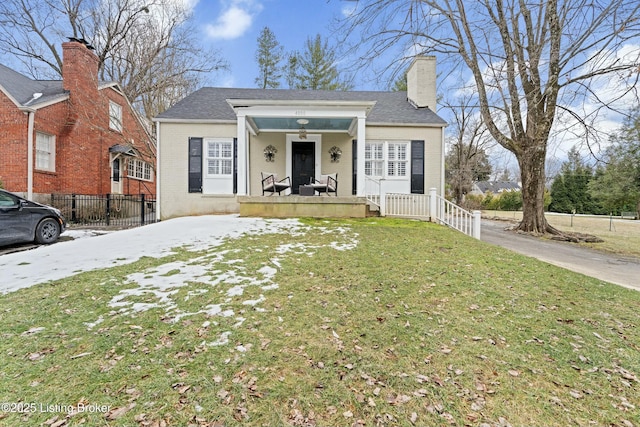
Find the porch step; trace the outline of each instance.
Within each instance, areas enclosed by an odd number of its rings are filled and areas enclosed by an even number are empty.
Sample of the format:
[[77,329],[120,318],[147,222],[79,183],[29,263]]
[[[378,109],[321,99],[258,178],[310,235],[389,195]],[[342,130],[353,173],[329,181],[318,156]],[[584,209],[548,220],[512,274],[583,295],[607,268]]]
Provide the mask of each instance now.
[[380,217],[380,211],[378,206],[367,203],[366,217]]

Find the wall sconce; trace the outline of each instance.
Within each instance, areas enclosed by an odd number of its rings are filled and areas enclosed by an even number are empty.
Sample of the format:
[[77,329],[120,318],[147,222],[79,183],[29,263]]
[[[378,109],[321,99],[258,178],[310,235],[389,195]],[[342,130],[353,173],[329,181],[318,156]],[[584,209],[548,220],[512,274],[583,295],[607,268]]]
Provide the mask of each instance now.
[[333,163],[339,162],[339,160],[342,154],[342,152],[340,148],[336,146],[334,146],[329,149],[330,158]]
[[304,126],[305,125],[309,123],[310,122],[306,119],[299,119],[298,118],[297,123],[301,125],[301,127],[299,130],[299,138],[302,139],[307,139],[307,132]]
[[264,155],[267,162],[274,162],[275,157],[275,153],[277,153],[277,149],[272,145],[268,145],[264,150]]

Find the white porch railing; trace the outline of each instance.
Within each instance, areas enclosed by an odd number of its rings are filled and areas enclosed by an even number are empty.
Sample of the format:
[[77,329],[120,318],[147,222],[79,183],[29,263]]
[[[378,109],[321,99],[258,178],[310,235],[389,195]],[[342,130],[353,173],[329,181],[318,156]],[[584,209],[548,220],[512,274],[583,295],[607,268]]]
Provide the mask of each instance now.
[[414,194],[386,193],[384,187],[384,181],[378,181],[367,178],[366,198],[369,202],[379,206],[381,215],[415,218],[421,218],[446,225],[472,237],[480,240],[481,222],[481,211],[469,212],[439,196],[434,188],[430,189],[429,194]]
[[448,226],[477,239],[480,239],[481,231],[481,212],[476,210],[472,212],[465,210],[451,202],[440,196],[436,195],[435,189],[430,190],[431,217],[431,221],[435,223],[434,219]]
[[381,181],[376,180],[369,177],[365,176],[365,196],[366,200],[375,206],[380,207],[381,185]]

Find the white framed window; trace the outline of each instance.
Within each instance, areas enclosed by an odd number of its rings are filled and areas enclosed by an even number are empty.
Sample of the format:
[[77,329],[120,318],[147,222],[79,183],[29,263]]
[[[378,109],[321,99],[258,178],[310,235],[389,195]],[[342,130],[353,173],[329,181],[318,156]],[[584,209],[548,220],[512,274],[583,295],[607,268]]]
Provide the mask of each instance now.
[[109,125],[110,129],[120,132],[122,132],[123,127],[122,124],[122,106],[112,101],[109,101]]
[[365,150],[365,175],[377,178],[406,178],[409,172],[408,168],[409,154],[409,141],[372,141],[366,143]]
[[143,179],[149,181],[151,181],[151,175],[152,177],[151,170],[151,166],[149,163],[145,162],[144,161],[143,175]]
[[127,177],[131,178],[138,179],[146,181],[152,181],[152,168],[151,164],[142,160],[133,158],[128,161]]
[[408,143],[387,143],[387,176],[392,177],[407,177],[408,150]]
[[35,146],[36,156],[36,169],[46,171],[55,172],[55,136],[39,132],[36,132],[36,142]]
[[380,142],[373,142],[371,143],[367,143],[365,147],[365,175],[375,177],[383,177],[384,169],[384,143]]
[[233,171],[233,141],[208,140],[206,147],[206,158],[207,176],[224,175],[232,175]]

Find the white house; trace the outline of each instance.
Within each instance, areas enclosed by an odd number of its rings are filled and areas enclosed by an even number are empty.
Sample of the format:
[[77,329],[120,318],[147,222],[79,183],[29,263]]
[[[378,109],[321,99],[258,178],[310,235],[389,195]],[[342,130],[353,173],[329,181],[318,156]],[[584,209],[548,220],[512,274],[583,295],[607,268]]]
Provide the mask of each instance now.
[[[408,71],[407,92],[357,91],[328,91],[220,88],[205,87],[195,92],[155,118],[158,143],[157,190],[158,198],[158,217],[162,219],[185,215],[239,212],[241,203],[248,200],[279,200],[289,204],[328,201],[327,196],[303,197],[297,196],[313,178],[319,179],[324,175],[335,174],[338,185],[335,201],[352,202],[362,199],[372,184],[381,182],[387,192],[424,194],[434,187],[441,196],[444,191],[444,129],[446,122],[436,114],[435,57],[417,57]],[[278,197],[276,193],[263,197],[263,174],[276,174],[279,180],[288,176],[289,188]]]

